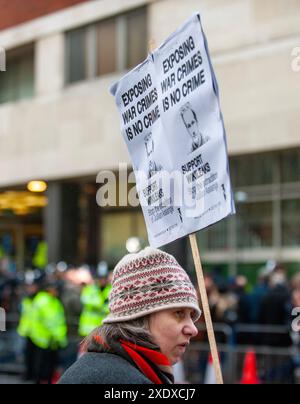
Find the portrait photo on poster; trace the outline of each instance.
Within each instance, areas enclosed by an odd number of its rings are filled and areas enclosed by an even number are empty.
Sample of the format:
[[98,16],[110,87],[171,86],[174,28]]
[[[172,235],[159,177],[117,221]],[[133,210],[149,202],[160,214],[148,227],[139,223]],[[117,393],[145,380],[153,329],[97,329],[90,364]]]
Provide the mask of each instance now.
[[198,149],[202,146],[209,141],[209,137],[204,135],[201,131],[197,116],[195,111],[192,107],[190,102],[188,102],[182,106],[180,110],[180,114],[184,125],[190,137],[190,153],[191,153]]
[[144,138],[144,143],[146,151],[148,166],[147,175],[148,173],[148,179],[152,178],[156,173],[163,170],[163,166],[153,159],[154,154],[155,150],[155,145],[154,140],[152,134],[152,132],[147,133]]

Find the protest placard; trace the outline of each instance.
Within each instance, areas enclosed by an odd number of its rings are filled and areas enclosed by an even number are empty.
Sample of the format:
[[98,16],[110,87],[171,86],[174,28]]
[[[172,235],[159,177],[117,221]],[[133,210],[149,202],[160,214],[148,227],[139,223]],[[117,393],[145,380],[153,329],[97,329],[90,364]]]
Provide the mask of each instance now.
[[171,36],[141,64],[112,86],[111,91],[114,96],[121,115],[121,126],[123,135],[131,156],[137,182],[137,188],[146,223],[150,246],[159,247],[207,227],[235,212],[228,165],[226,138],[222,115],[220,109],[218,87],[211,63],[206,40],[201,25],[200,15],[196,14]]

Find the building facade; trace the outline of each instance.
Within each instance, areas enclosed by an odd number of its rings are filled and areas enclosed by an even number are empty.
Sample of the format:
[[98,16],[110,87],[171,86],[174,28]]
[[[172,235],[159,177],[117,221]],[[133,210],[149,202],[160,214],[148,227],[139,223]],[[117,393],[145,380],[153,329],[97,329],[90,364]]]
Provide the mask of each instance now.
[[[129,237],[136,236],[146,241],[146,232],[141,211],[130,207],[100,208],[95,204],[98,185],[95,178],[101,170],[118,170],[120,162],[130,164],[129,156],[120,133],[118,113],[108,89],[110,85],[132,67],[144,59],[151,39],[158,45],[195,11],[200,10],[220,88],[222,109],[226,125],[232,177],[237,205],[237,215],[198,234],[203,260],[207,267],[219,266],[230,273],[253,271],[269,259],[284,261],[293,269],[300,260],[300,136],[299,132],[300,114],[298,49],[300,45],[300,0],[113,0],[63,0],[51,2],[51,8],[42,5],[50,2],[30,0],[23,9],[18,7],[15,0],[8,3],[0,1],[6,8],[0,15],[0,46],[6,50],[6,72],[0,72],[0,233],[4,251],[13,258],[19,268],[29,265],[39,239],[47,239],[50,261],[86,262],[94,264],[101,259],[112,263],[126,251],[125,244]],[[48,182],[48,191],[34,201],[26,190],[26,184],[35,178]],[[178,253],[185,263],[190,264],[190,254],[186,241],[180,241],[169,248]]]

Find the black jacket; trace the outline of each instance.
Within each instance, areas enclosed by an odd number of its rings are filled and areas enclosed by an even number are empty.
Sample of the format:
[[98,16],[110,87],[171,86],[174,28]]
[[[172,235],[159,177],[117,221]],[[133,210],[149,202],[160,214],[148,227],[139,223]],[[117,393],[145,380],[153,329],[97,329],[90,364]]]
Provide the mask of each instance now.
[[287,326],[287,331],[283,333],[262,333],[261,338],[262,345],[265,345],[279,347],[287,347],[291,346],[292,342],[291,338],[288,331],[291,310],[290,305],[290,297],[288,291],[284,286],[278,285],[269,291],[263,299],[261,304],[259,316],[259,320],[260,324],[267,325]]
[[152,384],[151,381],[125,359],[115,354],[107,353],[87,352],[65,372],[59,382],[59,384]]

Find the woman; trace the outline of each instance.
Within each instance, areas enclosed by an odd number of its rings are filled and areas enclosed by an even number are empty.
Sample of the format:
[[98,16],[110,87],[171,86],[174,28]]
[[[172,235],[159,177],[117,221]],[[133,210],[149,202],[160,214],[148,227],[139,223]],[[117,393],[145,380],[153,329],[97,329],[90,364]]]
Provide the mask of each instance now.
[[162,251],[148,247],[137,254],[126,255],[115,268],[112,283],[112,289],[109,300],[110,313],[101,326],[92,332],[83,343],[83,356],[61,377],[60,384],[160,384],[173,382],[172,366],[180,360],[186,349],[192,337],[196,336],[198,332],[194,324],[201,314],[198,303],[196,292],[187,274],[172,256]]

